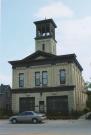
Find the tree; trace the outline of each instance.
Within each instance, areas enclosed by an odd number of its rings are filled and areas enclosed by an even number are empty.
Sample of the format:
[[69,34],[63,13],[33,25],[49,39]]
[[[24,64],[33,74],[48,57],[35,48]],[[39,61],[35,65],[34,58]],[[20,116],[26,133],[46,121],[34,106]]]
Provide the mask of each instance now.
[[89,83],[88,88],[91,88],[91,83]]
[[91,82],[86,82],[85,85],[88,91],[87,92],[88,97],[87,100],[86,105],[90,112],[91,110],[91,91],[88,89],[91,88]]
[[91,111],[91,92],[88,92],[88,98],[86,104],[88,109]]

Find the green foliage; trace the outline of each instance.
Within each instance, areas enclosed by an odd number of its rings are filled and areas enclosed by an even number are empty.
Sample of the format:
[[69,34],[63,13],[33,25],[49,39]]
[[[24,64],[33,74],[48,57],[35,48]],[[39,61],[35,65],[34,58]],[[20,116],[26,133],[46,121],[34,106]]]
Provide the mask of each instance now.
[[51,112],[46,114],[48,119],[55,119],[53,120],[60,119],[68,119],[68,115],[65,115],[60,112]]
[[8,111],[3,109],[1,110],[0,111],[0,119],[4,119],[8,118],[12,115],[12,111]]
[[91,88],[91,83],[89,83],[88,87]]
[[85,84],[85,88],[91,88],[91,82],[86,82]]
[[88,95],[88,98],[86,103],[87,107],[89,110],[90,112],[91,110],[91,95]]
[[[88,98],[86,104],[88,111],[91,111],[91,93],[90,95],[91,92],[88,91]],[[86,81],[85,86],[87,89],[87,91],[90,87],[91,89],[91,82],[87,82]]]
[[59,119],[78,119],[81,115],[85,114],[87,110],[84,110],[80,112],[72,110],[70,113],[62,113],[60,112],[56,113],[58,112],[52,113],[47,113],[47,118],[50,119],[56,119],[54,120]]

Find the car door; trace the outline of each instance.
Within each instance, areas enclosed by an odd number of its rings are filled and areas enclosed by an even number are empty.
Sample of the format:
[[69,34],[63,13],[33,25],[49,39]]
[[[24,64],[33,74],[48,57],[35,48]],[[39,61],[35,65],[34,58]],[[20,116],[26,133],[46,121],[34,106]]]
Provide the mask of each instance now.
[[34,113],[30,111],[28,112],[27,113],[27,118],[28,122],[31,122],[32,120],[33,117],[34,119]]
[[19,114],[18,117],[18,121],[23,122],[27,122],[28,121],[28,117],[27,112],[23,112]]

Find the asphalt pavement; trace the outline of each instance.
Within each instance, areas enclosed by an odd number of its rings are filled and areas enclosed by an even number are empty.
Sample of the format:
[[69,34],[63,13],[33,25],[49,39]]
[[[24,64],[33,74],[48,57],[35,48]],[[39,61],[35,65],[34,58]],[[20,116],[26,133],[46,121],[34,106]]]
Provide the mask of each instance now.
[[39,124],[12,124],[7,120],[0,120],[0,135],[91,135],[91,120],[46,120],[45,123]]

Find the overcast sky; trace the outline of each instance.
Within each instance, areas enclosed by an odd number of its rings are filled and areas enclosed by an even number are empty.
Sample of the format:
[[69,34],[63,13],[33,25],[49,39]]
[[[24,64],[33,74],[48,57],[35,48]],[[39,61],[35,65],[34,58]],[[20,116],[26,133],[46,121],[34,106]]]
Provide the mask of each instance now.
[[35,52],[35,43],[34,39],[35,35],[35,27],[33,23],[35,21],[42,19],[42,20],[46,18],[53,18],[55,22],[57,25],[56,33],[57,47],[57,54],[59,55],[72,53],[76,53],[78,61],[79,61],[83,68],[83,76],[85,80],[86,81],[90,81],[91,75],[91,0],[39,0],[0,0],[0,26],[1,24],[0,31],[0,79],[0,83],[7,84],[11,84],[12,82],[12,69],[10,64],[8,64],[8,61],[21,59],[29,55],[34,52]]

